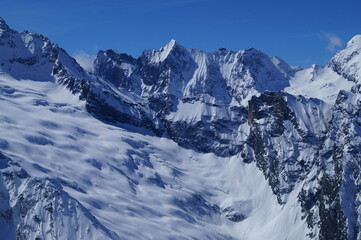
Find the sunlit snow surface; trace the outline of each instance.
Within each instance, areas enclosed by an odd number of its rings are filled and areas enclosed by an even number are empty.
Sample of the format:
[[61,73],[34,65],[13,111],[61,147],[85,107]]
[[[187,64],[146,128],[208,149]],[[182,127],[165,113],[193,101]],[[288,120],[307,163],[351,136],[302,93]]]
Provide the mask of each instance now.
[[[246,164],[239,155],[228,158],[217,157],[213,154],[206,154],[184,149],[169,139],[156,137],[142,130],[126,126],[118,127],[104,124],[85,112],[83,102],[56,83],[14,79],[4,73],[0,73],[0,150],[23,167],[31,176],[58,181],[69,194],[82,203],[108,230],[116,232],[121,239],[273,239],[305,239],[306,223],[300,219],[301,210],[296,195],[302,183],[290,194],[287,202],[284,206],[279,205],[262,173],[253,163]],[[237,213],[240,218],[235,222],[229,220],[226,215]]]
[[308,98],[317,98],[333,105],[335,101],[340,90],[350,91],[351,88],[355,83],[347,80],[343,77],[339,75],[327,66],[322,67],[315,65],[310,66],[312,67],[296,72],[295,76],[291,78],[289,87],[285,88],[285,91],[291,94],[296,95],[301,95]]

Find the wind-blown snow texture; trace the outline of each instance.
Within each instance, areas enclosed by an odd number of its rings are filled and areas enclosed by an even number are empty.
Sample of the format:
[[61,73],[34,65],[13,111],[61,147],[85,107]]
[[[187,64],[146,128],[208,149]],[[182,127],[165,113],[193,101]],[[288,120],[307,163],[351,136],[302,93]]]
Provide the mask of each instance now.
[[98,52],[92,72],[87,72],[62,49],[42,35],[11,30],[1,18],[0,21],[0,239],[289,239],[361,239],[360,169],[361,165],[361,84],[361,36],[356,36],[323,67],[312,65],[308,70],[290,66],[278,57],[269,57],[255,48],[236,52],[223,49],[213,52],[188,49],[173,40],[159,50],[144,51],[138,59],[110,50]]

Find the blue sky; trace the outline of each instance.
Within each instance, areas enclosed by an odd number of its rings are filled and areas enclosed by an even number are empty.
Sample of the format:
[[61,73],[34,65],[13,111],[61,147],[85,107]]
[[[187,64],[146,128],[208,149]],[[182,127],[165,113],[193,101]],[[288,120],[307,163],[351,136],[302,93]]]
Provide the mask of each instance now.
[[144,49],[159,48],[174,38],[182,45],[189,48],[195,48],[212,51],[222,47],[233,50],[246,49],[252,47],[256,48],[271,56],[279,56],[292,65],[308,66],[314,63],[323,65],[356,34],[361,34],[361,1],[357,0],[334,1],[308,0],[269,1],[263,0],[158,0],[64,0],[60,1],[38,0],[31,1],[17,0],[1,0],[0,16],[14,29],[20,31],[25,29],[43,34],[68,51],[71,55],[82,55],[86,57],[96,54],[98,50],[113,49],[119,52],[125,52],[137,58]]

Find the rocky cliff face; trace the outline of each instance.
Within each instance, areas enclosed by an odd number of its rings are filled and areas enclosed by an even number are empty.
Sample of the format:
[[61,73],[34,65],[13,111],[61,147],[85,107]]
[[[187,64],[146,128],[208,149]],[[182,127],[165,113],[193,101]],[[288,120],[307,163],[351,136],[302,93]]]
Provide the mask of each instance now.
[[284,202],[287,194],[291,192],[296,184],[306,178],[315,165],[319,163],[319,156],[326,137],[327,129],[327,121],[330,108],[327,104],[317,99],[306,99],[301,96],[296,97],[285,93],[277,92],[267,92],[258,97],[253,97],[249,104],[249,112],[251,128],[247,142],[253,151],[251,155],[256,161],[258,166],[263,172],[271,185],[274,192],[278,197],[280,203]]
[[[185,48],[173,40],[158,50],[145,51],[138,59],[112,50],[100,51],[94,63],[94,73],[88,73],[62,49],[45,37],[38,34],[13,31],[0,19],[0,69],[2,76],[10,76],[18,81],[36,80],[40,93],[50,83],[60,85],[80,103],[56,104],[49,101],[57,98],[48,90],[41,94],[42,100],[36,99],[30,107],[47,108],[51,113],[78,114],[82,109],[105,124],[104,129],[114,129],[118,126],[133,127],[129,131],[144,132],[157,139],[169,138],[185,149],[176,151],[195,151],[206,156],[216,156],[227,162],[241,159],[239,166],[244,175],[249,174],[247,169],[254,165],[258,168],[276,200],[274,207],[283,217],[282,209],[292,209],[299,224],[308,228],[299,239],[359,239],[361,222],[360,215],[360,146],[361,140],[360,101],[361,37],[356,36],[323,67],[313,65],[307,69],[292,67],[277,57],[270,57],[254,48],[235,52],[224,49],[212,52]],[[0,221],[7,230],[5,238],[63,239],[118,238],[117,234],[112,232],[110,223],[105,227],[93,216],[93,212],[106,221],[113,218],[102,215],[104,210],[86,198],[85,202],[94,209],[92,213],[77,200],[65,191],[70,185],[50,177],[36,178],[5,155],[1,155],[0,167],[2,175],[0,179],[0,190],[3,203],[0,207]],[[104,149],[107,160],[99,161],[92,156],[87,156],[86,161],[101,172],[104,168],[121,175],[131,188],[131,196],[138,196],[143,186],[169,191],[174,188],[182,189],[186,178],[182,168],[173,167],[180,162],[169,162],[158,159],[161,154],[143,143],[137,143],[128,136],[126,141],[133,149],[126,152],[126,161],[116,168],[110,154]],[[227,189],[216,190],[223,192],[218,199],[211,198],[219,193],[190,188],[175,199],[169,200],[169,193],[162,192],[176,215],[188,224],[210,222],[216,225],[222,222],[222,216],[243,229],[246,223],[259,214],[246,200],[231,200]],[[55,123],[55,118],[44,125],[42,120],[36,119],[46,131],[33,133],[37,136],[25,136],[26,141],[43,149],[55,149],[61,155],[67,156],[67,151],[91,155],[75,142],[66,148],[57,147],[56,140],[47,130],[58,131],[59,123]],[[21,83],[5,80],[0,85],[0,97],[6,106],[14,103],[9,99],[22,99],[26,91],[19,94],[17,88]],[[0,136],[0,147],[6,155],[24,159],[17,154],[27,147],[26,143],[21,150],[14,147],[15,140],[8,136]],[[85,135],[101,144],[105,137],[97,140],[98,135],[76,130],[78,134]],[[4,115],[0,120],[18,130],[10,118]],[[29,164],[45,175],[53,171]],[[160,213],[149,211],[148,215],[157,218],[165,217]],[[76,231],[68,231],[66,226],[74,223]],[[207,236],[228,238],[213,232]],[[76,191],[75,195],[81,198],[85,191]],[[99,190],[86,180],[85,186]],[[252,192],[256,197],[248,201],[256,201],[260,195]],[[294,236],[291,230],[284,237]],[[43,159],[40,153],[33,154]],[[18,160],[26,166],[26,161]],[[30,160],[35,161],[30,154]]]

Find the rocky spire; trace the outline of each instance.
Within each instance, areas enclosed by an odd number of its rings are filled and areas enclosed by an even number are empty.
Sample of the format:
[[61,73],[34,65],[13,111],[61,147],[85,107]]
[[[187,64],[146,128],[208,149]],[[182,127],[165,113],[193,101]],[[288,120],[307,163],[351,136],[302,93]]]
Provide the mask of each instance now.
[[6,23],[4,19],[0,17],[0,30],[9,30],[10,29],[8,25]]

